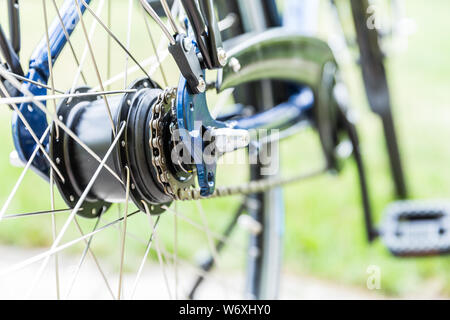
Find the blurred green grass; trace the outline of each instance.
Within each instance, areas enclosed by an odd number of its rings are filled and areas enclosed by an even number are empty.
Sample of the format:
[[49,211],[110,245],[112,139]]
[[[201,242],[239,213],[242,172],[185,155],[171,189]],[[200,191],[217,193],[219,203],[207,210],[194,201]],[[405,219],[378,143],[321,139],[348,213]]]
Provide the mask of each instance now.
[[[380,243],[369,246],[365,240],[355,165],[349,161],[339,176],[329,175],[285,188],[286,215],[285,244],[285,268],[291,272],[310,274],[345,284],[366,287],[367,267],[374,264],[381,268],[382,291],[386,294],[401,295],[417,292],[426,288],[428,283],[438,281],[442,294],[450,294],[450,262],[446,257],[402,260],[391,257]],[[450,86],[450,42],[445,38],[450,32],[447,14],[450,10],[450,2],[443,0],[411,0],[406,2],[408,15],[417,22],[417,32],[409,38],[407,51],[393,56],[387,60],[396,118],[411,196],[418,199],[447,198],[450,192],[450,150],[448,143],[450,136],[449,116]],[[368,169],[371,193],[377,220],[381,218],[383,209],[392,199],[393,192],[379,119],[368,110],[358,70],[349,67],[344,74],[349,83],[353,106],[359,113],[359,128],[366,165]],[[21,246],[48,246],[51,242],[50,217],[6,221],[0,227],[0,243]],[[287,174],[314,167],[319,150],[313,133],[309,132],[282,143],[283,171]],[[28,173],[8,211],[14,213],[49,209],[49,185],[33,173]],[[10,130],[10,111],[3,105],[0,111],[2,143],[0,154],[0,172],[3,180],[0,186],[0,203],[4,203],[22,169],[13,167],[8,163],[8,157],[13,148]],[[237,198],[201,201],[208,220],[215,230],[222,230],[231,210],[237,206]],[[130,49],[140,61],[152,53],[139,11],[135,11]],[[24,66],[44,30],[42,19],[29,20],[23,19],[23,48],[21,56]],[[188,258],[198,247],[207,248],[204,235],[189,230],[180,222],[178,227],[180,231],[179,249],[183,258]],[[63,90],[70,87],[75,68],[67,48],[55,67],[55,84]],[[96,250],[110,261],[116,264],[119,245],[117,232],[98,235],[95,241]],[[113,1],[113,29],[124,42],[126,38],[126,1]],[[106,36],[98,26],[94,43],[95,51],[104,57],[99,60],[100,70],[106,70]],[[168,250],[172,250],[173,218],[168,214],[162,218],[160,233]],[[222,183],[236,183],[236,177],[245,177],[245,168],[228,166],[219,172]],[[130,230],[144,238],[149,227],[143,215],[130,219]],[[42,10],[40,1],[21,1],[23,16],[40,15]],[[113,45],[113,74],[120,72],[125,67],[125,55]],[[138,241],[129,240],[127,256],[128,260],[142,256],[143,244]],[[179,209],[195,221],[202,222],[194,205],[182,203]],[[172,81],[177,81],[170,56],[164,66]],[[93,86],[97,85],[88,56],[85,71]],[[82,43],[82,33],[78,29],[73,36],[74,43]],[[0,21],[5,21],[5,2],[0,2]],[[112,220],[118,216],[114,207],[105,219]],[[239,233],[234,241],[245,244],[244,233]],[[76,235],[76,230],[70,228],[67,239]],[[81,221],[84,228],[91,228],[92,222]],[[155,79],[162,84],[160,72],[155,72]],[[228,261],[237,261],[232,249],[227,254],[234,257]],[[64,216],[58,218],[58,226],[62,225]],[[48,5],[49,15],[53,16],[53,8]],[[59,198],[57,207],[65,207]],[[86,16],[88,27],[93,20]],[[76,51],[81,56],[83,45]],[[71,250],[80,252],[81,245]],[[124,85],[119,81],[117,88]]]

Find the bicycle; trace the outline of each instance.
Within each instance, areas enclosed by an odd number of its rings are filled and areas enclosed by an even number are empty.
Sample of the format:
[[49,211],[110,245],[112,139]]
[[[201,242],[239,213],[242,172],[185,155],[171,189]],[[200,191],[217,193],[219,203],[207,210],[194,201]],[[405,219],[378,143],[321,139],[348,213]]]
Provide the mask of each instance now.
[[[54,1],[42,1],[45,34],[31,57],[27,75],[23,70],[18,57],[21,48],[18,0],[9,0],[8,4],[10,23],[10,40],[0,28],[0,45],[4,61],[0,67],[2,102],[14,110],[12,122],[14,146],[13,162],[26,166],[0,212],[2,222],[19,218],[51,215],[53,240],[50,249],[0,271],[1,277],[40,261],[30,292],[36,287],[51,257],[55,258],[56,296],[62,298],[58,268],[58,253],[64,249],[84,240],[85,244],[81,259],[64,297],[68,297],[87,254],[94,259],[112,299],[123,298],[124,253],[126,236],[137,238],[126,229],[131,217],[146,225],[144,257],[141,261],[130,297],[134,295],[148,255],[153,254],[160,264],[168,296],[194,298],[204,281],[210,278],[210,271],[221,262],[220,254],[227,245],[241,246],[229,239],[239,223],[245,227],[248,242],[244,297],[262,299],[277,298],[282,252],[283,215],[282,186],[331,171],[339,171],[341,164],[338,149],[349,140],[358,166],[368,237],[372,241],[378,236],[372,222],[368,190],[355,127],[349,116],[335,55],[327,43],[302,31],[310,23],[298,24],[299,31],[283,22],[274,0],[254,1],[165,1],[128,1],[126,44],[113,32],[112,1],[106,2],[106,21],[101,16],[105,1],[100,0],[95,10],[90,0],[67,0],[60,6]],[[380,105],[373,97],[382,93],[389,96],[377,31],[362,27],[367,15],[368,1],[351,1],[361,54],[364,78],[371,107],[382,116],[398,195],[405,198],[406,191],[388,98]],[[314,128],[320,139],[324,161],[315,171],[284,177],[275,169],[267,177],[263,172],[272,164],[260,158],[270,149],[277,147],[278,141],[302,131],[306,127]],[[188,289],[180,289],[179,269],[186,264],[178,255],[178,222],[179,218],[205,234],[210,253],[195,270],[196,277]],[[15,214],[6,213],[25,174],[30,168],[50,184],[50,210]],[[91,247],[95,235],[114,226],[120,229],[120,257],[118,289],[114,292]],[[249,151],[256,161],[249,166],[249,182],[224,187],[217,183],[218,159],[226,154],[240,149]],[[204,211],[197,200],[237,195],[243,197],[227,223],[221,221],[222,233],[210,230]],[[130,50],[133,31],[138,25],[148,37],[146,44],[155,54],[140,62]],[[173,233],[173,253],[163,247],[158,229],[167,214],[175,218],[169,222]],[[93,35],[97,25],[106,35],[106,62],[94,55]],[[74,80],[55,82],[55,65],[65,55],[73,67],[62,72],[75,74]],[[206,95],[214,89],[226,98],[232,97],[235,103],[225,111],[210,108],[213,98]],[[202,221],[198,223],[180,213],[178,207],[189,200],[198,205]],[[113,203],[122,203],[118,219],[101,224]],[[113,44],[124,56],[125,69],[113,76],[117,55],[112,50]],[[63,236],[74,225],[81,236],[62,244]],[[58,233],[56,226],[56,215],[71,212]],[[304,5],[289,13],[294,17],[313,13]],[[66,208],[57,209],[54,191],[55,184]],[[53,23],[48,25],[48,7],[53,6],[57,13]],[[277,129],[261,138],[254,131],[258,129]],[[143,16],[140,26],[132,16],[137,9]],[[75,45],[79,41],[85,45],[81,59]],[[163,65],[167,56],[173,57],[174,66]],[[84,232],[79,224],[88,224],[92,231]],[[161,37],[159,44],[154,40],[156,27]],[[173,268],[173,279],[168,279],[167,270]],[[78,221],[78,217],[88,218],[94,222]],[[87,18],[92,20],[91,29],[87,29]],[[368,72],[373,67],[380,72]],[[92,67],[85,67],[87,59]],[[210,77],[215,70],[218,77]]]

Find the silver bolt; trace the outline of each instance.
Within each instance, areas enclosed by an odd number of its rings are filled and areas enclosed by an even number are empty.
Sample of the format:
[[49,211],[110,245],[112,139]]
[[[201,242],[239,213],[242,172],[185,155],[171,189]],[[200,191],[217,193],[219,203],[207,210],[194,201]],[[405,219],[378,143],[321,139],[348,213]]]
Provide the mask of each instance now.
[[226,51],[222,48],[218,48],[217,52],[218,56],[219,63],[220,63],[222,67],[226,66],[226,65],[228,61],[228,56]]
[[212,129],[211,135],[214,137],[215,146],[220,153],[231,152],[238,149],[247,147],[250,142],[250,136],[248,130],[225,128],[218,128],[216,129]]
[[205,92],[206,88],[206,83],[204,79],[203,78],[199,78],[198,80],[199,82],[197,88],[197,90],[201,93]]
[[187,52],[189,52],[192,48],[193,47],[192,40],[190,38],[186,37],[187,38],[184,38],[182,43],[183,45],[184,50]]
[[234,72],[236,73],[240,71],[241,67],[241,65],[238,59],[234,57],[230,59],[229,65]]

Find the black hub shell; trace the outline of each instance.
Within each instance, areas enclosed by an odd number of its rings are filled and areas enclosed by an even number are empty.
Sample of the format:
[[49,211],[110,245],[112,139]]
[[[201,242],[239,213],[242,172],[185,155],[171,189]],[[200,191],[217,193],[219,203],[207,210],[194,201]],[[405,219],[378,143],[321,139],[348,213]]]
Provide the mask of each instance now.
[[[80,160],[80,155],[86,158],[86,155],[78,153],[72,152],[76,143],[65,131],[59,128],[59,136],[57,132],[55,123],[52,128],[50,143],[50,156],[57,166],[66,181],[62,182],[55,174],[55,182],[63,199],[70,208],[74,208],[76,204],[79,200],[84,189],[90,181],[83,176],[88,172],[79,169]],[[59,105],[57,113],[58,118],[78,136],[83,141],[83,132],[78,132],[76,124],[80,118],[82,109],[97,99],[96,95],[82,98],[64,99]],[[85,217],[93,218],[97,217],[108,209],[111,203],[103,200],[95,195],[95,183],[80,208],[78,214]],[[83,93],[88,92],[90,88],[86,87],[77,88],[74,93]],[[98,175],[97,181],[107,179],[108,178],[104,171]],[[89,162],[94,162],[99,166],[98,162],[90,156]],[[111,165],[110,161],[105,164]],[[98,154],[98,150],[93,150]],[[112,175],[108,173],[113,179]]]
[[117,165],[122,173],[122,179],[126,182],[127,172],[127,166],[130,170],[130,180],[132,184],[130,190],[130,196],[138,208],[145,212],[145,207],[142,202],[143,200],[149,204],[150,211],[154,214],[162,213],[161,204],[169,206],[172,199],[163,192],[163,187],[157,181],[155,170],[152,164],[152,151],[149,144],[149,123],[151,116],[151,109],[162,91],[154,82],[150,88],[148,79],[143,79],[135,82],[132,87],[138,90],[136,93],[131,93],[124,96],[121,109],[117,114],[116,124],[118,129],[123,121],[127,123],[124,135],[120,141],[120,148],[115,159]]
[[[112,203],[124,202],[126,197],[125,186],[127,179],[127,168],[130,168],[130,197],[140,210],[145,211],[144,201],[148,206],[152,214],[159,214],[163,212],[162,205],[169,205],[172,199],[163,192],[163,186],[158,183],[152,162],[152,151],[149,144],[149,120],[151,116],[151,111],[158,96],[162,91],[154,82],[148,79],[142,79],[135,82],[130,88],[138,90],[123,95],[109,96],[108,101],[117,133],[125,121],[126,126],[114,150],[105,163],[123,180],[123,184],[105,168],[103,168],[81,206],[80,215],[91,218],[97,217],[108,209]],[[76,134],[78,138],[82,141],[102,159],[114,140],[114,136],[103,98],[99,96],[88,96],[62,100],[59,104],[57,114],[60,120]],[[50,154],[65,179],[64,183],[55,175],[55,181],[63,199],[71,209],[75,207],[87,185],[100,164],[78,143],[69,136],[63,129],[59,128],[59,137],[53,125],[50,146]],[[88,92],[88,87],[77,88],[76,93]]]

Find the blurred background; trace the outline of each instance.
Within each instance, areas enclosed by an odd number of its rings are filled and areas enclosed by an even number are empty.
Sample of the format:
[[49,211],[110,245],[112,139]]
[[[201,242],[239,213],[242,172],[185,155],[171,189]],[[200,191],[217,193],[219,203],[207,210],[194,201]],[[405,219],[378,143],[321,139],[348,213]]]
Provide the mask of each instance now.
[[[392,257],[379,241],[370,246],[366,241],[355,166],[352,161],[348,161],[340,175],[327,175],[285,188],[286,219],[283,274],[288,278],[297,278],[299,291],[312,283],[318,291],[313,294],[320,298],[322,289],[331,288],[337,292],[352,292],[351,297],[359,297],[450,298],[450,260],[446,257],[400,259]],[[386,42],[388,74],[401,149],[411,199],[447,199],[450,195],[450,125],[450,59],[449,22],[450,2],[446,0],[405,0],[406,15],[409,19],[409,33],[402,44]],[[377,221],[381,218],[384,209],[393,199],[393,191],[379,118],[369,111],[357,63],[357,54],[351,50],[350,61],[341,66],[351,97],[352,106],[356,111],[363,153],[369,177],[370,191]],[[0,246],[12,252],[14,248],[33,250],[48,247],[53,242],[50,217],[3,221],[0,227]],[[292,138],[282,144],[283,171],[288,174],[311,168],[319,160],[320,149],[314,134],[309,132]],[[0,204],[5,202],[22,170],[9,164],[9,154],[14,150],[11,135],[11,110],[4,104],[0,110],[1,147],[0,152]],[[9,214],[49,209],[49,185],[34,173],[29,172],[9,207]],[[44,22],[40,19],[22,19],[22,65],[26,66],[31,53],[43,34]],[[220,230],[227,218],[222,213],[237,205],[236,199],[223,199],[215,201],[201,201],[210,225]],[[96,238],[95,251],[106,261],[117,267],[119,239],[116,231]],[[179,252],[181,257],[188,257],[205,246],[205,238],[180,224]],[[130,49],[141,61],[154,51],[144,40],[143,21],[140,12],[136,11],[136,20],[130,43]],[[59,88],[70,88],[74,65],[67,51],[55,66],[55,82]],[[126,24],[126,1],[115,0],[113,7],[112,29],[122,39],[126,39],[126,28],[121,28],[121,24]],[[329,41],[334,27],[327,1],[320,1],[320,37]],[[127,268],[134,271],[142,254],[143,244],[130,240],[127,244]],[[42,9],[41,1],[21,0],[22,17],[40,16]],[[381,272],[381,289],[372,291],[366,287],[369,266],[377,266]],[[220,181],[226,184],[237,182],[245,167],[227,166],[227,171],[220,171]],[[351,13],[347,0],[338,0],[346,31],[351,36]],[[106,36],[99,27],[93,44],[99,55],[105,57]],[[170,251],[172,241],[173,219],[168,218],[160,233]],[[196,221],[202,221],[194,205],[181,203],[179,209]],[[119,61],[113,68],[113,75],[123,69],[125,58],[121,50],[115,50],[113,58]],[[144,218],[138,217],[128,226],[137,234],[145,232]],[[6,27],[6,1],[0,0],[0,20]],[[226,252],[223,261],[231,269],[236,268],[232,253]],[[166,67],[171,78],[176,80],[177,72],[172,72],[173,62],[168,58]],[[85,72],[96,86],[92,66],[87,62]],[[73,35],[74,43],[82,40],[82,32],[77,29]],[[49,0],[48,10],[50,18],[56,14]],[[109,213],[112,219],[117,218],[117,211],[114,207]],[[81,245],[69,250],[74,254],[83,249]],[[246,241],[245,236],[237,234],[235,241]],[[76,229],[71,229],[66,238],[76,235]],[[80,219],[83,227],[90,228],[90,223]],[[153,76],[161,83],[161,75],[157,71]],[[105,58],[99,60],[100,67],[105,69]],[[86,14],[86,22],[88,26],[94,21]],[[57,207],[65,207],[58,195]],[[58,226],[62,225],[65,217],[58,217]],[[93,9],[98,5],[93,0]],[[382,9],[384,2],[379,0]]]

